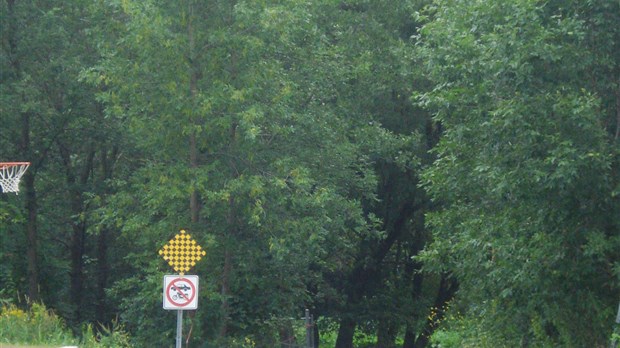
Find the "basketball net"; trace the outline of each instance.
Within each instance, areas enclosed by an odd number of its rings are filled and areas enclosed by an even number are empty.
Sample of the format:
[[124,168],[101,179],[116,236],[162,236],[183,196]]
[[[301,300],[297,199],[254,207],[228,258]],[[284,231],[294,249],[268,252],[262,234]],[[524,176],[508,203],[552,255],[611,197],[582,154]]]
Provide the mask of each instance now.
[[21,178],[26,171],[30,164],[29,162],[0,162],[0,185],[2,189],[2,192],[10,192],[19,193],[19,183]]

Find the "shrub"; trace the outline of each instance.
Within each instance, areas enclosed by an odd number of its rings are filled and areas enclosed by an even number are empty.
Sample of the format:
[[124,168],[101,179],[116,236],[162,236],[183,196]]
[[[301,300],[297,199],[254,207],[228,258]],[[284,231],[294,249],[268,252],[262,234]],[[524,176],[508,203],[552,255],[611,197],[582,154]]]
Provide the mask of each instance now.
[[63,320],[48,310],[41,304],[33,303],[28,311],[24,311],[13,305],[3,306],[0,312],[0,342],[18,344],[75,345],[77,341],[65,326]]
[[97,333],[94,333],[92,324],[86,325],[82,334],[83,339],[80,346],[86,348],[120,348],[131,347],[130,342],[129,344],[130,338],[129,336],[118,323],[114,322],[110,328],[105,327],[101,327]]
[[92,325],[86,325],[82,331],[82,340],[74,337],[61,318],[41,304],[32,303],[29,310],[25,311],[12,304],[4,305],[0,310],[0,343],[5,343],[31,345],[78,345],[82,348],[123,348],[130,347],[129,337],[117,323],[113,323],[111,328],[102,327],[99,331],[95,333]]

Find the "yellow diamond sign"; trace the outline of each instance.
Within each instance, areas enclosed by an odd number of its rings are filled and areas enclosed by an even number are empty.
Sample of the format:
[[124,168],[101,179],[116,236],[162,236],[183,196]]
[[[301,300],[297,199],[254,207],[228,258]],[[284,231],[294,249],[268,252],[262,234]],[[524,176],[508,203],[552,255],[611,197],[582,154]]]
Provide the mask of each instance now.
[[159,255],[161,255],[175,271],[182,275],[195,265],[206,253],[191,237],[185,230],[180,230],[179,234],[178,234],[159,250]]

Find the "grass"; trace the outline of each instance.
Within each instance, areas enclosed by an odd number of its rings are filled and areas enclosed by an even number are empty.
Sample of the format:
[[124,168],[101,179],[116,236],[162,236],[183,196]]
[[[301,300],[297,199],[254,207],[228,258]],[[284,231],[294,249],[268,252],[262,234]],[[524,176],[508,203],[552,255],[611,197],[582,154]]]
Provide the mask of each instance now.
[[20,345],[6,344],[0,343],[0,348],[57,348],[60,346],[44,346],[38,345],[34,346],[30,345]]

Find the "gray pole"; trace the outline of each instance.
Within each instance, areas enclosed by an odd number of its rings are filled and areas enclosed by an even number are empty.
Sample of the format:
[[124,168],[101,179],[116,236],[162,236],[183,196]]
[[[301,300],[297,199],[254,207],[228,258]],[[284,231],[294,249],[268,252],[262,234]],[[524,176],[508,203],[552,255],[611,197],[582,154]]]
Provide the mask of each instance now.
[[317,347],[317,345],[315,341],[315,329],[316,331],[314,317],[315,316],[311,315],[311,330],[310,334],[311,340],[311,347],[313,348]]
[[306,336],[306,347],[309,348],[313,348],[312,341],[313,337],[312,332],[312,324],[309,309],[305,309],[305,315],[304,320],[305,318]]
[[177,325],[176,344],[176,348],[182,348],[182,324],[183,314],[183,310],[177,310]]

